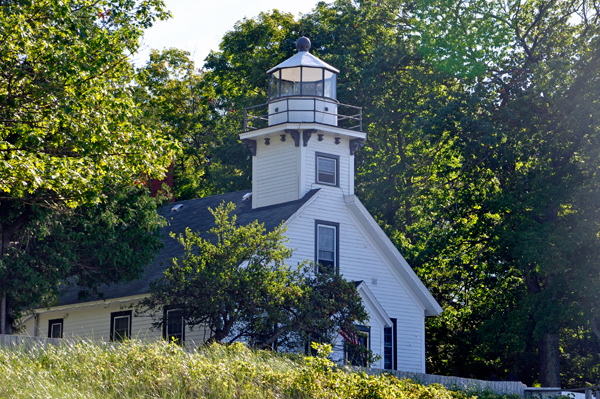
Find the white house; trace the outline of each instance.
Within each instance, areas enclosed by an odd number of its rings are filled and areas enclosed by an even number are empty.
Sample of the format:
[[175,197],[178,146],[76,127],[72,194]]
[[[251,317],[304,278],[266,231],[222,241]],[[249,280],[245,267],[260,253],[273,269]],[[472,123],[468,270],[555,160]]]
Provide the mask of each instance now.
[[[262,107],[247,109],[245,131],[239,135],[243,145],[252,152],[253,189],[174,203],[160,210],[170,224],[163,229],[165,245],[140,281],[103,288],[103,299],[86,302],[78,301],[75,291],[62,295],[60,305],[47,309],[35,309],[35,315],[23,322],[29,335],[62,337],[73,336],[92,336],[96,339],[111,339],[119,335],[137,336],[154,338],[176,336],[184,340],[203,341],[203,331],[186,329],[176,322],[168,323],[163,332],[150,330],[151,319],[137,316],[126,307],[147,295],[150,282],[158,278],[174,257],[181,256],[183,251],[175,241],[167,236],[169,232],[181,233],[187,227],[205,235],[214,220],[206,207],[215,207],[222,202],[234,202],[239,224],[258,220],[270,229],[285,221],[289,244],[295,251],[289,262],[293,265],[308,259],[327,267],[331,267],[356,284],[370,317],[368,325],[360,328],[369,335],[364,343],[382,359],[371,367],[425,372],[425,317],[440,315],[442,309],[354,193],[354,154],[364,145],[367,135],[361,128],[360,108],[341,105],[336,98],[336,78],[339,71],[309,53],[310,43],[305,37],[297,42],[298,54],[269,70],[269,102]],[[341,337],[333,355],[340,360],[344,357]]]

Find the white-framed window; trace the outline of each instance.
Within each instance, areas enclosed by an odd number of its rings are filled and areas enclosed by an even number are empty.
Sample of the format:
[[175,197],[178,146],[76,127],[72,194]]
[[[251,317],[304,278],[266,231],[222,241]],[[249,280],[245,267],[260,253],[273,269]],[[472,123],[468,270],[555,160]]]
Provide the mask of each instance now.
[[110,337],[111,341],[116,342],[120,342],[126,339],[131,338],[131,331],[132,311],[124,311],[120,312],[115,312],[111,313],[111,332]]
[[64,319],[60,318],[62,319],[55,319],[49,320],[48,333],[48,338],[62,338],[63,336],[63,331]]
[[185,324],[183,318],[182,310],[178,308],[167,308],[164,312],[164,318],[163,337],[169,342],[175,342],[179,344],[179,345],[183,345],[185,338]]
[[316,153],[316,183],[321,184],[335,186],[339,186],[339,157],[334,155],[320,153]]
[[331,271],[338,272],[339,247],[339,224],[330,222],[320,221],[316,221],[315,236],[315,262],[318,266],[319,271],[329,270]]

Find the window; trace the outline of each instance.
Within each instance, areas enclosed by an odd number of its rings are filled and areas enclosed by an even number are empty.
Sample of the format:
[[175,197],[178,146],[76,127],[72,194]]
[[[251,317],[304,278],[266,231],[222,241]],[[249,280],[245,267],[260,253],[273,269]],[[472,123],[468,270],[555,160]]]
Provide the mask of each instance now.
[[315,243],[315,262],[318,266],[318,270],[321,272],[326,270],[338,273],[339,271],[338,263],[339,257],[339,225],[340,224],[322,221],[316,221]]
[[337,156],[319,153],[316,153],[316,183],[334,186],[339,186],[339,157]]
[[131,331],[132,311],[123,311],[121,312],[115,312],[111,313],[111,321],[110,340],[116,342],[120,342],[128,338],[131,338]]
[[183,345],[185,338],[185,324],[183,318],[182,310],[177,308],[166,308],[164,312],[163,336],[169,343],[174,341],[180,345]]
[[391,319],[392,323],[393,323],[392,327],[384,327],[384,369],[395,370],[397,369],[396,343],[396,319]]
[[345,355],[346,363],[355,366],[368,367],[368,354],[367,352],[370,348],[370,328],[365,326],[357,326],[359,332],[350,336],[345,336]]
[[48,338],[62,338],[63,336],[63,320],[62,318],[60,319],[55,319],[49,320],[48,329]]

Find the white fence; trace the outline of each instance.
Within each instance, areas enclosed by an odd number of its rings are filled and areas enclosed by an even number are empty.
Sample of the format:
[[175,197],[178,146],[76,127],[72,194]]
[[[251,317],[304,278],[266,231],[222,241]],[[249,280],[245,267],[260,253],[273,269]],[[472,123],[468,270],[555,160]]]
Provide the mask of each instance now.
[[458,377],[446,376],[418,373],[398,371],[394,370],[364,369],[367,374],[375,374],[388,373],[394,375],[400,379],[407,378],[425,385],[434,384],[439,384],[447,388],[452,389],[456,388],[465,390],[490,391],[499,394],[516,394],[523,398],[524,396],[526,385],[517,381],[488,381]]

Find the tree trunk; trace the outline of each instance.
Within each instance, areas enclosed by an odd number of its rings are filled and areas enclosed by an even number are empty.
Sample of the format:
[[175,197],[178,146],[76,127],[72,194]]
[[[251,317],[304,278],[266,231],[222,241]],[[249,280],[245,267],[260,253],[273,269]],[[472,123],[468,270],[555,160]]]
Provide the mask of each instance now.
[[[0,276],[0,334],[6,334],[7,298],[5,290],[4,283],[3,279]],[[9,240],[8,233],[5,227],[0,223],[0,260],[4,257],[7,251]]]
[[6,314],[6,295],[7,294],[3,293],[0,298],[0,334],[5,334]]
[[560,374],[560,358],[559,337],[559,333],[546,333],[543,338],[539,346],[539,358],[540,380],[542,387],[561,387]]

